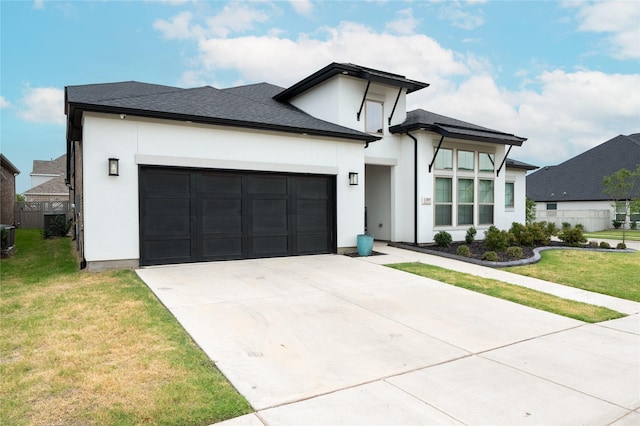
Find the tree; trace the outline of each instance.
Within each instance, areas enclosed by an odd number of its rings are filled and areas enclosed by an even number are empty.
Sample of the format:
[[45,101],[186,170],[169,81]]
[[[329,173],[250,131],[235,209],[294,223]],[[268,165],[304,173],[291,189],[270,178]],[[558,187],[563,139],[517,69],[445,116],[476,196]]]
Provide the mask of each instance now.
[[536,203],[533,199],[526,198],[526,224],[530,224],[534,222],[536,218]]
[[636,184],[640,179],[640,166],[639,164],[633,172],[623,168],[612,174],[603,178],[604,187],[603,192],[609,196],[617,214],[621,205],[623,207],[622,212],[623,216],[622,225],[622,242],[625,242],[625,224],[628,211],[629,211],[627,201],[631,201],[631,205],[635,203],[632,199],[633,191]]
[[25,200],[25,196],[21,194],[16,194],[16,201],[20,202],[24,202]]

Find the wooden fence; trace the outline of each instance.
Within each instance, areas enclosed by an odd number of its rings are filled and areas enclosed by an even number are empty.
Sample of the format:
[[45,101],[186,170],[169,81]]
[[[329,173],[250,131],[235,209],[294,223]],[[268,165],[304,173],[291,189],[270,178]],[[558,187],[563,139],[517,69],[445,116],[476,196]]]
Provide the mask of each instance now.
[[71,209],[71,203],[68,201],[44,201],[40,202],[16,202],[14,210],[16,226],[20,228],[44,228],[45,222],[45,216],[65,215],[68,221],[72,216]]

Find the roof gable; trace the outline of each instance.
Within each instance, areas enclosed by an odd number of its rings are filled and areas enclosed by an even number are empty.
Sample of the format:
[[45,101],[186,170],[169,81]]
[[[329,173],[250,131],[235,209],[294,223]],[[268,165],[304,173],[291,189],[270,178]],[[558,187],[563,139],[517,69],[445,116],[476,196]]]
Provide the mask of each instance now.
[[66,154],[64,154],[53,160],[33,160],[33,164],[32,175],[44,174],[51,175],[61,175],[65,173],[66,167]]
[[[640,133],[626,136],[620,135],[558,165],[545,167],[527,176],[527,196],[535,201],[598,201],[610,199],[604,192],[603,178],[612,174],[623,168],[633,171],[640,163]],[[634,196],[640,196],[640,187],[634,189]]]
[[279,101],[287,101],[337,75],[345,75],[365,80],[398,87],[406,88],[408,94],[429,86],[430,84],[408,79],[404,76],[361,66],[349,63],[336,63],[334,62],[277,94],[274,98]]

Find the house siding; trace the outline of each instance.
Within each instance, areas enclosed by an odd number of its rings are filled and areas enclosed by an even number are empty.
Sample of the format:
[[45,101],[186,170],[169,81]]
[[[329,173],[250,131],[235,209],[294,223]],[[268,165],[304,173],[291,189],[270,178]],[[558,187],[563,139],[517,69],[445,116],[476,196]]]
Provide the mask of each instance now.
[[0,224],[13,225],[15,221],[14,213],[15,199],[16,196],[15,191],[15,177],[13,171],[6,168],[3,163],[0,173],[1,179],[0,185],[1,189],[0,199],[1,204],[0,209]]

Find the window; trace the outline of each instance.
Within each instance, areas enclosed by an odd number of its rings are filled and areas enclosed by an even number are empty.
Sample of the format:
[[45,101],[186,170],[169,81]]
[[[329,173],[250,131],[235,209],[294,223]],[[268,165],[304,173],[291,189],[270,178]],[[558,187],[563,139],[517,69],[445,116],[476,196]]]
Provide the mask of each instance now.
[[463,170],[474,171],[474,152],[467,151],[463,151],[459,150],[457,153],[457,157],[458,161],[457,166],[458,170]]
[[453,150],[449,149],[440,149],[437,154],[435,165],[435,169],[446,170],[453,170]]
[[383,134],[383,104],[379,102],[367,100],[365,106],[365,131],[368,133],[374,133]]
[[480,153],[479,156],[479,171],[482,172],[493,172],[495,169],[494,154],[484,153]]
[[547,203],[546,206],[546,210],[557,210],[557,203]]
[[435,183],[435,226],[448,225],[452,224],[452,178],[443,178],[437,177]]
[[514,183],[512,182],[506,182],[505,185],[505,207],[508,208],[514,208]]
[[474,213],[473,215],[474,199],[474,179],[458,179],[457,203],[458,225],[473,225]]
[[479,180],[479,224],[492,224],[494,220],[494,212],[493,208],[494,200],[494,184],[493,180]]

